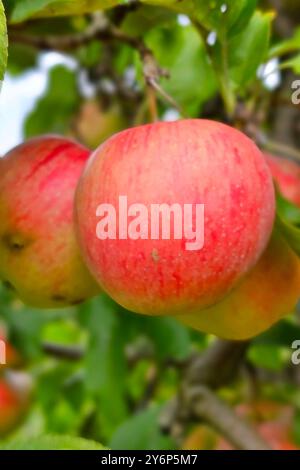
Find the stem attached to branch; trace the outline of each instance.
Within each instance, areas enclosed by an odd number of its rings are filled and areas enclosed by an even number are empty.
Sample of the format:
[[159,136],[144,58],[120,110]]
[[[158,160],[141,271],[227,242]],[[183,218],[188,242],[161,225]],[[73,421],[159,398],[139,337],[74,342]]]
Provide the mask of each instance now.
[[157,100],[156,93],[154,89],[149,85],[147,85],[147,93],[148,103],[150,118],[152,122],[156,122],[158,121],[158,117]]

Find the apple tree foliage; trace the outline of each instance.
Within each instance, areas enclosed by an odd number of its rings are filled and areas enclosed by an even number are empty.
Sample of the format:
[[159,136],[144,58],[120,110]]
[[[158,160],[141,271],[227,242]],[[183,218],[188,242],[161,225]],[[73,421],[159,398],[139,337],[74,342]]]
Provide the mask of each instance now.
[[[269,134],[276,141],[282,106],[280,102],[285,99],[291,108],[292,83],[300,72],[300,28],[295,23],[293,1],[282,0],[283,12],[276,12],[272,0],[140,0],[4,0],[0,5],[0,80],[3,80],[8,54],[7,75],[12,79],[21,79],[41,69],[41,62],[56,52],[58,63],[49,68],[46,88],[24,120],[23,129],[26,138],[45,133],[58,133],[75,137],[86,143],[91,139],[100,144],[103,138],[101,128],[106,126],[109,133],[149,120],[147,93],[144,76],[144,65],[138,52],[128,41],[116,38],[91,37],[89,41],[79,41],[76,47],[58,47],[65,37],[83,37],[91,22],[97,19],[109,23],[126,37],[141,39],[151,51],[160,67],[168,71],[159,81],[158,112],[161,119],[180,116],[204,117],[231,122],[240,127],[250,124],[261,129],[264,136]],[[159,417],[164,407],[179,389],[182,369],[189,358],[206,350],[214,340],[212,337],[189,330],[170,318],[143,318],[126,311],[104,295],[75,308],[42,312],[25,306],[2,286],[0,292],[0,320],[8,330],[10,341],[20,350],[24,360],[24,368],[32,377],[35,385],[34,398],[29,413],[17,429],[0,444],[1,448],[96,448],[104,447],[131,449],[175,449],[178,444],[169,436],[162,433],[159,426]],[[231,405],[246,401],[246,391],[255,385],[258,398],[277,400],[294,408],[294,418],[290,424],[295,442],[300,446],[300,419],[299,368],[291,366],[291,343],[300,336],[299,316],[295,315],[283,320],[269,331],[250,342],[244,366],[248,373],[220,391]],[[277,222],[293,247],[300,255],[300,211],[279,194]],[[49,354],[48,344],[56,345],[67,354]],[[46,45],[54,36],[57,44],[56,50]],[[279,81],[270,85],[273,69]],[[288,146],[300,144],[296,134]],[[6,20],[8,25],[9,49],[7,45]],[[283,22],[289,25],[288,30],[281,26]]]

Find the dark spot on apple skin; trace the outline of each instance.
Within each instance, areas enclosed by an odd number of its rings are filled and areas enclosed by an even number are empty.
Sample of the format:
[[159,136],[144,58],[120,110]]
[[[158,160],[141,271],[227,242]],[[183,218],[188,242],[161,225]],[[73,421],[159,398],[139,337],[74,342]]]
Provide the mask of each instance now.
[[19,252],[25,249],[25,248],[28,244],[28,241],[25,241],[23,237],[17,234],[13,234],[7,233],[2,238],[2,240],[4,244],[10,251],[15,252]]
[[154,262],[156,263],[160,261],[160,257],[157,249],[154,248],[152,251],[151,256]]
[[11,291],[16,292],[16,290],[12,283],[6,280],[4,280],[3,283],[4,287]]

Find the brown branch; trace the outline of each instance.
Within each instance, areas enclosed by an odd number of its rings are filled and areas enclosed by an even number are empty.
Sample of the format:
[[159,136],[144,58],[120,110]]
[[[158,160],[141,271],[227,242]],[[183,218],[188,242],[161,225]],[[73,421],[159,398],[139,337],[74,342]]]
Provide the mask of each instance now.
[[89,27],[84,31],[80,33],[69,35],[61,35],[57,36],[49,35],[42,36],[30,35],[17,28],[10,28],[9,33],[9,38],[10,42],[16,42],[46,51],[51,50],[62,52],[78,48],[87,44],[92,40],[109,41],[116,41],[127,45],[135,49],[140,55],[143,66],[143,74],[145,79],[146,85],[154,90],[167,102],[177,109],[181,113],[181,109],[174,99],[167,94],[158,83],[161,77],[169,77],[169,73],[158,65],[152,51],[146,46],[142,38],[128,35],[110,23],[108,19],[101,13],[98,13],[93,16],[93,21]]
[[64,359],[74,361],[80,360],[83,356],[85,351],[81,348],[77,346],[68,346],[60,345],[46,342],[42,344],[42,350],[47,354],[53,357],[60,359]]
[[231,382],[237,374],[242,363],[249,343],[245,342],[233,342],[221,340],[217,340],[210,348],[201,355],[194,356],[184,372],[181,387],[178,395],[171,400],[162,414],[160,423],[163,430],[171,434],[177,439],[181,437],[187,424],[196,420],[205,421],[213,427],[226,438],[235,447],[239,449],[268,449],[268,447],[252,428],[227,405],[216,396],[213,390]]
[[261,128],[266,116],[264,112],[255,110],[250,110],[245,107],[244,103],[240,103],[236,110],[235,123],[236,127],[240,128],[262,148],[266,151],[284,156],[289,159],[295,160],[300,162],[300,151],[294,147],[285,143],[279,142],[274,140],[261,131]]
[[152,122],[157,122],[158,120],[158,113],[157,102],[157,98],[155,90],[152,86],[148,85],[147,86],[147,95],[149,112],[150,118]]
[[236,375],[238,369],[243,359],[248,346],[250,342],[234,342],[222,340],[218,340],[203,354],[195,356],[190,363],[190,364],[185,373],[186,382],[191,385],[200,383],[213,388],[217,388],[231,382]]
[[209,424],[219,433],[230,441],[234,448],[242,450],[271,450],[270,448],[251,426],[234,412],[235,411],[218,398],[208,387],[203,386],[199,386],[189,390],[188,401],[193,404],[192,409],[193,417],[199,420],[204,420]]
[[[93,20],[88,28],[82,32],[69,35],[46,35],[40,36],[26,33],[17,27],[11,28],[8,31],[10,42],[15,42],[19,43],[43,50],[54,50],[62,52],[78,48],[87,44],[93,40],[108,41],[116,41],[124,43],[137,50],[143,59],[144,61],[149,56],[153,57],[152,53],[145,45],[142,38],[131,36],[124,33],[113,25],[109,21],[102,13],[97,13],[93,15]],[[157,67],[157,70],[162,70]]]
[[160,383],[161,377],[165,367],[161,367],[158,365],[152,365],[147,373],[145,389],[142,396],[138,402],[135,407],[135,411],[139,411],[145,409],[149,404],[151,402]]
[[145,54],[147,49],[139,38],[127,35],[110,23],[106,17],[102,13],[93,14],[93,20],[88,28],[82,32],[69,35],[48,35],[40,36],[26,33],[17,27],[11,28],[9,29],[8,33],[10,41],[19,43],[43,50],[54,50],[62,52],[78,48],[87,44],[93,40],[113,41],[113,40],[122,42],[138,50],[141,54]]

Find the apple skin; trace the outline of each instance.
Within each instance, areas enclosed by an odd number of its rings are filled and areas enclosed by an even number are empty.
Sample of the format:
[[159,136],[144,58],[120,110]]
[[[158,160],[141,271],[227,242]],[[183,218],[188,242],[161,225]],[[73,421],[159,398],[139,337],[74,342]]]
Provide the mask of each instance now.
[[44,136],[39,138],[32,139],[10,151],[0,162],[0,278],[17,293],[24,303],[41,308],[57,308],[76,304],[96,294],[99,288],[89,273],[82,260],[75,235],[73,217],[73,204],[76,185],[89,156],[89,151],[80,145],[70,140],[55,136]]
[[280,191],[285,198],[296,205],[296,206],[300,207],[300,166],[296,163],[290,160],[269,154],[265,154],[266,160],[268,165],[270,169],[275,182],[277,184]]
[[197,330],[215,335],[225,339],[236,340],[245,340],[255,336],[266,330],[283,317],[293,311],[300,297],[300,260],[277,230],[274,230],[271,240],[265,252],[257,264],[244,278],[241,282],[227,297],[217,304],[196,314],[187,314],[176,317],[181,322]]
[[[218,122],[192,119],[169,123],[161,122],[129,129],[113,136],[94,152],[79,183],[76,194],[76,215],[78,239],[87,265],[103,289],[117,302],[129,310],[147,315],[174,315],[184,311],[198,311],[221,300],[257,261],[267,245],[273,226],[275,207],[274,189],[271,175],[262,154],[251,140],[239,131]],[[204,223],[205,239],[204,247],[197,251],[186,251],[185,240],[174,240],[174,230],[171,226],[171,240],[131,239],[99,240],[96,235],[96,229],[99,219],[96,215],[97,207],[103,203],[113,204],[119,217],[118,205],[121,194],[127,196],[129,204],[142,203],[150,210],[150,204],[205,204],[205,219]]]

